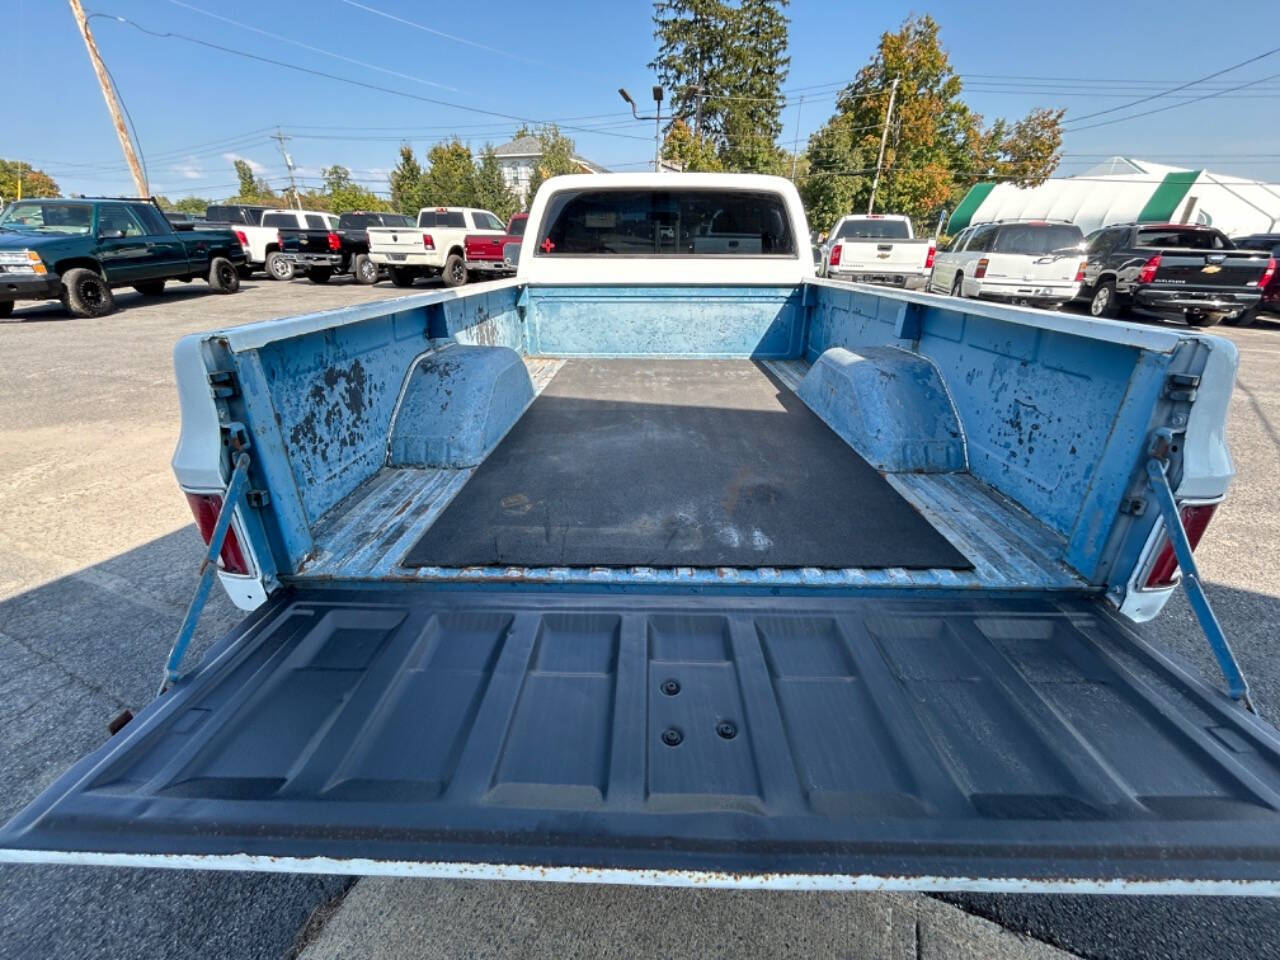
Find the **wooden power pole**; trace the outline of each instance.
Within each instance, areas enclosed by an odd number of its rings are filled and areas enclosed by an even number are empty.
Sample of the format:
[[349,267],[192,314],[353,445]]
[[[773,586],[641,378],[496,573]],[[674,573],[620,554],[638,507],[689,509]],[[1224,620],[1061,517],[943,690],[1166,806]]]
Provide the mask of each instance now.
[[133,145],[124,122],[116,94],[89,27],[85,13],[79,0],[68,0],[86,46],[91,63],[95,71],[102,93],[116,130],[118,138],[131,172],[139,197],[149,197],[149,190]]
[[883,129],[878,158],[870,194],[867,213],[872,214],[880,179],[887,139],[894,108],[899,79],[895,77],[891,86],[889,102]]

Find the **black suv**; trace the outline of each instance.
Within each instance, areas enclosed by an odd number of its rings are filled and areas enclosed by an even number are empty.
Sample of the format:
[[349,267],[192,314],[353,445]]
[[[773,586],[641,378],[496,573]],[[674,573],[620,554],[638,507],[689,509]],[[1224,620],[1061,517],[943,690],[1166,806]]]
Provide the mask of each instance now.
[[1089,303],[1090,313],[1096,317],[1114,317],[1132,307],[1185,320],[1191,326],[1207,326],[1246,315],[1258,306],[1262,290],[1274,272],[1274,263],[1265,252],[1238,250],[1224,234],[1212,227],[1183,224],[1130,223],[1107,226],[1086,237],[1087,263],[1079,297]]

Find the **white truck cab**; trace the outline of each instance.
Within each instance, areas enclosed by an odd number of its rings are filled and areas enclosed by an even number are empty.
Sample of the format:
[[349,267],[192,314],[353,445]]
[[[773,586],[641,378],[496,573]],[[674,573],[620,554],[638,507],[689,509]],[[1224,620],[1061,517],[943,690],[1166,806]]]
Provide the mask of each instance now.
[[445,287],[455,287],[466,283],[468,278],[465,253],[465,237],[470,234],[505,235],[505,224],[492,212],[478,208],[456,207],[434,207],[420,209],[415,228],[385,227],[368,229],[369,257],[374,263],[387,268],[395,286],[409,287],[420,277],[440,276]]
[[908,289],[924,289],[937,251],[933,238],[916,238],[909,216],[893,214],[854,214],[841,217],[830,232],[826,256],[825,275],[833,279],[880,284]]

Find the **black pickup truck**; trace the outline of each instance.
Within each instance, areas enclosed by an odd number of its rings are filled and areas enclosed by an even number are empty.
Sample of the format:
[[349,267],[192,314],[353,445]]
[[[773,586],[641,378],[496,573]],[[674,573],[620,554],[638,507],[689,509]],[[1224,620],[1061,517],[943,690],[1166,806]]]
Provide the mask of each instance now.
[[1087,301],[1094,317],[1115,317],[1131,308],[1184,319],[1191,326],[1206,327],[1255,309],[1275,264],[1261,251],[1237,250],[1230,239],[1212,227],[1183,224],[1127,224],[1108,225],[1086,237],[1087,263],[1078,298]]
[[327,283],[334,274],[351,273],[358,284],[374,284],[379,278],[380,268],[368,257],[369,247],[367,227],[413,227],[413,218],[398,214],[375,212],[352,211],[341,215],[336,230],[305,228],[283,228],[279,230],[284,257],[298,268],[306,269],[308,277],[314,283]]

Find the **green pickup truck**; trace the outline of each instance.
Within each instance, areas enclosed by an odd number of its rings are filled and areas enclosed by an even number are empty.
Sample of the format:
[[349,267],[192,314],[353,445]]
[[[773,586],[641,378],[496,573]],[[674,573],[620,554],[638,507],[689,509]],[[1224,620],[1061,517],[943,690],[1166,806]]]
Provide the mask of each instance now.
[[0,317],[11,315],[15,301],[59,298],[67,312],[78,317],[100,317],[114,310],[113,287],[131,286],[145,296],[160,296],[168,280],[206,279],[214,293],[236,293],[238,286],[246,255],[236,235],[230,230],[175,231],[153,200],[94,198],[17,200],[0,213]]

